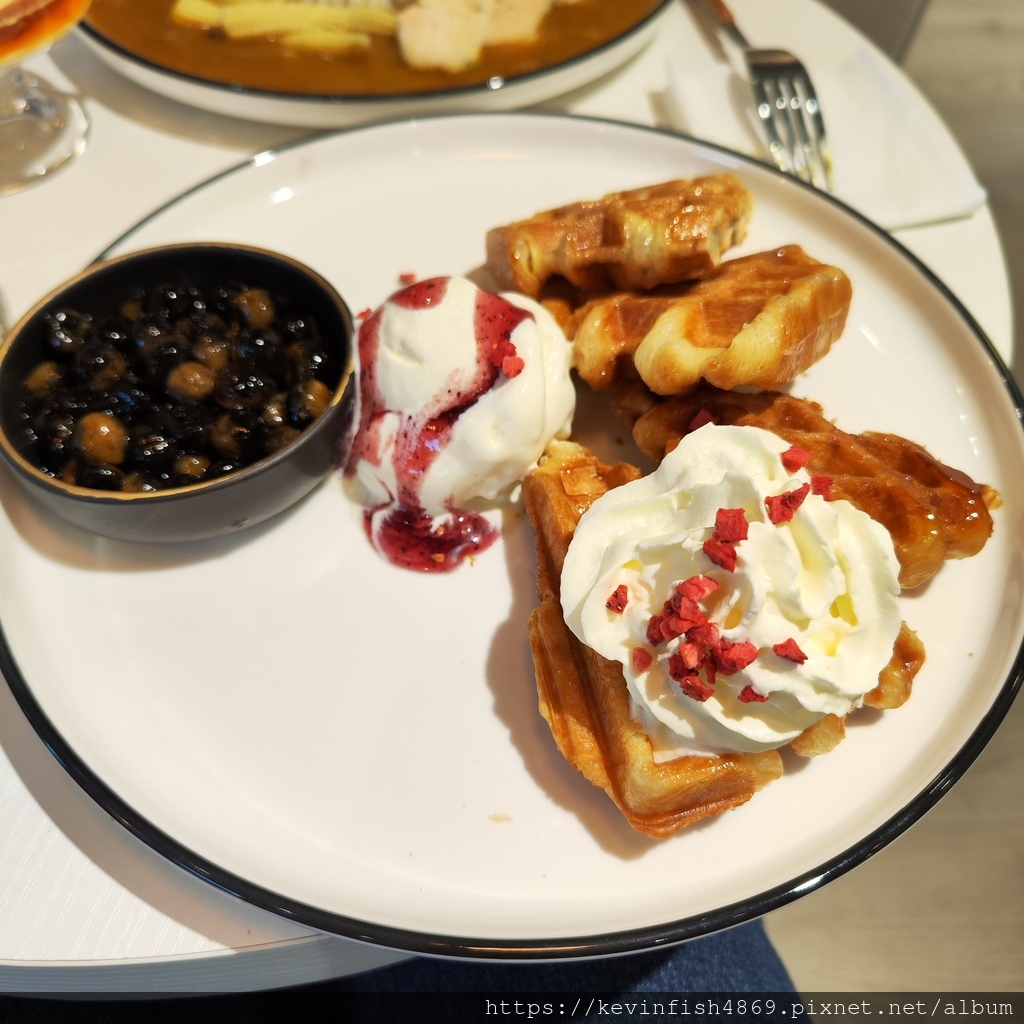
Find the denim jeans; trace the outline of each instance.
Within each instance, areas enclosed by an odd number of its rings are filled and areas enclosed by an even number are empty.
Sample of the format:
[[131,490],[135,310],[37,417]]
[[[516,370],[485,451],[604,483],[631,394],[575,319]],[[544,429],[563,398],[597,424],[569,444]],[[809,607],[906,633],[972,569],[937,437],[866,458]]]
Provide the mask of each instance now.
[[793,983],[759,920],[668,948],[607,958],[551,963],[518,962],[508,963],[453,961],[421,957],[359,975],[349,981],[352,992],[485,992],[492,991],[573,992],[582,991],[630,994],[649,992],[699,993],[794,992]]

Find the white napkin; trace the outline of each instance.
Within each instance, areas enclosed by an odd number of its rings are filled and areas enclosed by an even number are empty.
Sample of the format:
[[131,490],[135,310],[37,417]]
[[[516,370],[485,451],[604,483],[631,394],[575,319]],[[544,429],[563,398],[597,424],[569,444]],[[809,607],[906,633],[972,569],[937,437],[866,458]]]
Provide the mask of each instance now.
[[[968,216],[985,203],[986,195],[947,127],[896,68],[865,47],[859,47],[844,65],[835,69],[818,69],[806,61],[822,107],[833,163],[835,196],[883,227],[892,230]],[[762,159],[767,159],[748,85],[723,61],[691,70],[676,56],[669,57],[669,85],[664,99],[666,113],[675,129]]]

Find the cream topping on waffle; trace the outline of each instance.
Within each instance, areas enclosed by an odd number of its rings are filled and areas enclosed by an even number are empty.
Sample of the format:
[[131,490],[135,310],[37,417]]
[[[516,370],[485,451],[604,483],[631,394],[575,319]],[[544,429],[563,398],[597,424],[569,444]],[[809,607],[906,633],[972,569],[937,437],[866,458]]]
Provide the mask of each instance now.
[[827,500],[828,482],[801,469],[801,451],[760,428],[708,424],[686,436],[653,474],[609,491],[580,520],[566,556],[560,583],[565,620],[576,636],[603,656],[621,663],[637,713],[661,758],[696,751],[758,751],[784,745],[826,714],[844,715],[861,704],[891,656],[900,625],[898,567],[891,539],[883,527],[845,500]]

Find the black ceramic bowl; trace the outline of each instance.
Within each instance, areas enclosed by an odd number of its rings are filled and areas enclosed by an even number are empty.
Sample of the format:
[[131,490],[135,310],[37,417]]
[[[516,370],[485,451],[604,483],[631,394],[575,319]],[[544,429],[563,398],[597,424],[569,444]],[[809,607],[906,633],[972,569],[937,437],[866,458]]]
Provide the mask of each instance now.
[[[145,542],[190,541],[233,533],[274,516],[307,494],[343,459],[353,419],[353,325],[350,310],[330,284],[312,270],[283,255],[235,244],[202,242],[148,249],[94,265],[44,298],[13,327],[0,351],[0,452],[26,490],[48,510],[76,526],[107,537]],[[97,403],[114,401],[116,413],[132,431],[144,414],[131,404],[140,397],[133,368],[138,357],[131,338],[154,330],[142,313],[136,321],[122,316],[123,303],[136,295],[132,310],[146,309],[152,295],[160,294],[161,324],[174,319],[165,297],[170,284],[194,304],[189,288],[205,296],[225,286],[264,290],[286,313],[285,322],[268,325],[289,343],[312,329],[317,339],[320,402],[309,424],[289,430],[290,442],[275,450],[264,448],[231,458],[219,458],[213,469],[218,475],[183,484],[181,475],[166,476],[156,489],[108,490],[110,477],[129,474],[138,489],[133,461],[152,456],[153,448],[135,440],[128,456],[110,470],[99,460],[84,474],[55,465],[53,452],[76,436],[64,434],[59,445],[52,441],[53,426],[47,426],[46,466],[40,457],[40,417],[25,384],[32,371],[56,352],[52,316],[67,308],[89,316],[128,350],[127,397],[113,383],[114,399],[96,395],[96,378],[74,361],[47,393],[48,411],[56,402],[66,419]],[[223,409],[215,403],[210,410],[177,410],[178,419],[205,421],[221,416]],[[247,392],[246,428],[269,418]],[[251,351],[257,330],[246,323],[230,330],[245,334]],[[160,358],[194,360],[190,352],[175,356],[173,344],[157,353]],[[165,423],[174,400],[166,393],[159,398]],[[205,402],[214,403],[224,394],[223,388]],[[158,357],[147,349],[148,367]],[[230,321],[221,297],[219,311]],[[147,339],[135,337],[140,352]]]

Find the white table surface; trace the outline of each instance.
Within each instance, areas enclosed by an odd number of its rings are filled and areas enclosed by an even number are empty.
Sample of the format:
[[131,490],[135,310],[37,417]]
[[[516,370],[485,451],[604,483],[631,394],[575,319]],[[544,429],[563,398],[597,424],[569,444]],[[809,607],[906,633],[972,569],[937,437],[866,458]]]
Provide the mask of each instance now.
[[[402,956],[315,932],[247,905],[166,862],[112,820],[72,782],[29,726],[7,687],[0,688],[0,992],[237,991],[305,983],[369,969]],[[95,58],[74,35],[30,65],[33,70],[84,94],[93,126],[88,151],[75,164],[21,194],[0,199],[0,291],[11,319],[85,264],[136,221],[187,188],[266,149],[310,134],[310,130],[246,122],[188,108],[127,83]],[[969,218],[901,231],[895,236],[949,285],[1007,361],[1012,356],[1012,307],[1004,258],[990,210],[984,206]],[[670,9],[657,38],[638,59],[597,84],[544,107],[652,124],[663,124],[667,58],[680,39],[696,31],[690,13],[681,4]],[[814,33],[815,45],[836,50],[869,43],[815,0],[777,0],[793,17],[776,22],[772,42],[798,49],[807,37],[788,38],[786,24]],[[762,0],[732,0],[738,20],[755,35],[764,16]]]

